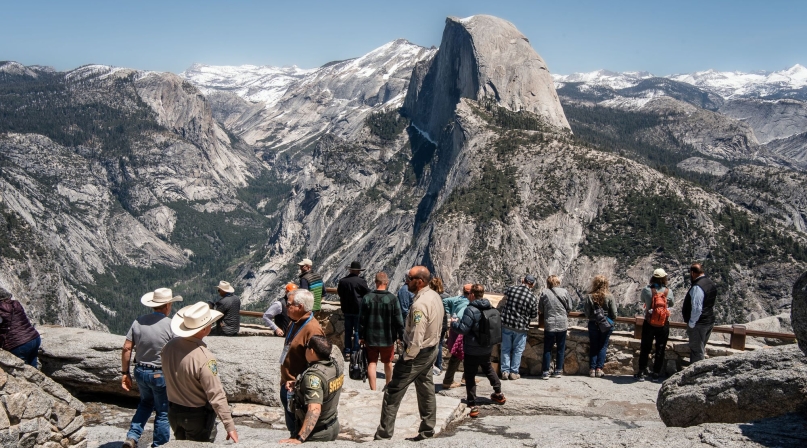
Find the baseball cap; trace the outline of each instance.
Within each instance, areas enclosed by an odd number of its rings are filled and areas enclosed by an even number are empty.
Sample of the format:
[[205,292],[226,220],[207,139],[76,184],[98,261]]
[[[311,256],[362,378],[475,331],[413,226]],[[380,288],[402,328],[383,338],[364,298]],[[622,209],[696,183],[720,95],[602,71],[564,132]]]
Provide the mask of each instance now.
[[536,279],[533,275],[529,274],[527,274],[524,278],[524,279],[527,283],[534,284],[536,283]]
[[295,290],[299,288],[295,283],[291,282],[290,282],[286,284],[285,289],[286,292],[291,292],[289,291]]
[[313,264],[313,263],[310,259],[306,258],[296,264],[298,264],[298,266],[303,266],[307,265],[308,266],[312,266]]
[[667,274],[665,270],[661,268],[654,270],[653,275],[654,278],[662,278],[667,277]]

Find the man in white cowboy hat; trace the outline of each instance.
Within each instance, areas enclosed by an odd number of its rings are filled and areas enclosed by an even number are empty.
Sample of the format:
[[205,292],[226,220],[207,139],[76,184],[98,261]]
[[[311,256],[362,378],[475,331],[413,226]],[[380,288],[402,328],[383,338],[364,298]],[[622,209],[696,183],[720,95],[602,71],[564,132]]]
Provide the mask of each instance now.
[[240,327],[240,307],[241,303],[239,297],[234,294],[234,287],[228,282],[224,281],[220,281],[217,288],[220,296],[219,300],[215,302],[208,302],[210,308],[223,313],[224,317],[219,321],[211,333],[213,335],[234,336],[238,334]]
[[178,336],[165,345],[162,354],[169,405],[168,418],[176,439],[206,442],[213,442],[216,436],[215,425],[216,414],[220,418],[227,432],[227,438],[237,443],[238,437],[227,399],[219,378],[217,361],[202,339],[209,334],[214,323],[223,317],[223,313],[210,309],[206,302],[199,302],[178,311],[171,322],[171,329]]
[[167,317],[171,311],[172,303],[183,300],[181,296],[173,297],[171,289],[160,288],[141,297],[141,303],[147,307],[152,308],[153,312],[139,317],[133,323],[127,334],[122,353],[122,388],[128,392],[132,387],[132,378],[130,366],[132,350],[136,351],[134,373],[140,395],[140,401],[136,412],[132,419],[123,447],[128,448],[136,447],[152,411],[156,412],[152,448],[168,443],[170,436],[170,429],[168,421],[168,401],[162,367],[161,352],[166,343],[174,337],[171,327],[171,319]]

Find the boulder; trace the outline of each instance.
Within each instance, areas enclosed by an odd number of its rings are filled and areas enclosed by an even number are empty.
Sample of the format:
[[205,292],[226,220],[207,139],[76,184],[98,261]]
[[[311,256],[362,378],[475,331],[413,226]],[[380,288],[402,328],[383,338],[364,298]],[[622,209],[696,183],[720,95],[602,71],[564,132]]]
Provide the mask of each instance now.
[[664,382],[658,394],[657,407],[660,416],[666,425],[683,427],[708,423],[742,423],[781,415],[802,409],[807,402],[807,357],[794,344],[701,361],[674,375]]
[[77,400],[60,386],[54,383],[37,369],[23,363],[19,358],[4,350],[0,350],[0,446],[7,447],[46,447],[50,446],[59,447],[86,444],[86,433],[83,416],[84,404]]
[[795,282],[792,293],[791,320],[791,324],[797,339],[799,348],[807,355],[807,271]]
[[[79,391],[83,394],[104,394],[135,397],[140,396],[135,392],[125,392],[121,387],[121,351],[125,338],[118,335],[75,328],[48,326],[39,326],[43,340],[40,357],[42,368],[51,378],[71,390]],[[280,365],[278,361],[283,348],[284,338],[253,336],[226,337],[220,336],[208,336],[203,340],[218,360],[220,378],[229,402],[248,402],[271,406],[279,406]],[[341,359],[339,349],[335,347],[334,352]]]

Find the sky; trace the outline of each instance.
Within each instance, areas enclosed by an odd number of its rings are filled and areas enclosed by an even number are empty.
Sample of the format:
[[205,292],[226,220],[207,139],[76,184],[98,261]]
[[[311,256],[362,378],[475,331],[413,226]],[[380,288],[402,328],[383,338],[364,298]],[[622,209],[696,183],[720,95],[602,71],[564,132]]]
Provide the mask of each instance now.
[[92,63],[178,73],[195,63],[214,65],[264,65],[314,68],[328,62],[358,57],[394,39],[403,38],[422,46],[439,46],[446,16],[466,17],[477,14],[490,14],[511,21],[529,40],[553,73],[566,74],[604,69],[615,71],[649,71],[657,76],[713,69],[721,71],[781,70],[799,64],[807,66],[807,29],[803,21],[807,14],[807,1],[753,0],[591,1],[587,0],[519,1],[496,0],[314,1],[206,1],[81,1],[0,0],[0,60],[12,60],[28,65],[47,65],[63,71]]

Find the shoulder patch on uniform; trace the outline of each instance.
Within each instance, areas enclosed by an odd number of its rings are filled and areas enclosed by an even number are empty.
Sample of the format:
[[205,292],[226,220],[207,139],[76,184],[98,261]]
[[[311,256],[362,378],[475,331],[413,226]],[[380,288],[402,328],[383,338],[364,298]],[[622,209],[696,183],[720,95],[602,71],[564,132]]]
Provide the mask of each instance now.
[[213,375],[217,375],[218,373],[218,368],[216,359],[212,359],[207,362],[207,366],[213,374]]
[[423,312],[418,310],[415,310],[413,313],[413,319],[416,324],[419,323],[420,323],[424,316]]
[[308,385],[310,388],[319,389],[321,385],[321,381],[319,377],[315,375],[309,375],[307,378]]

